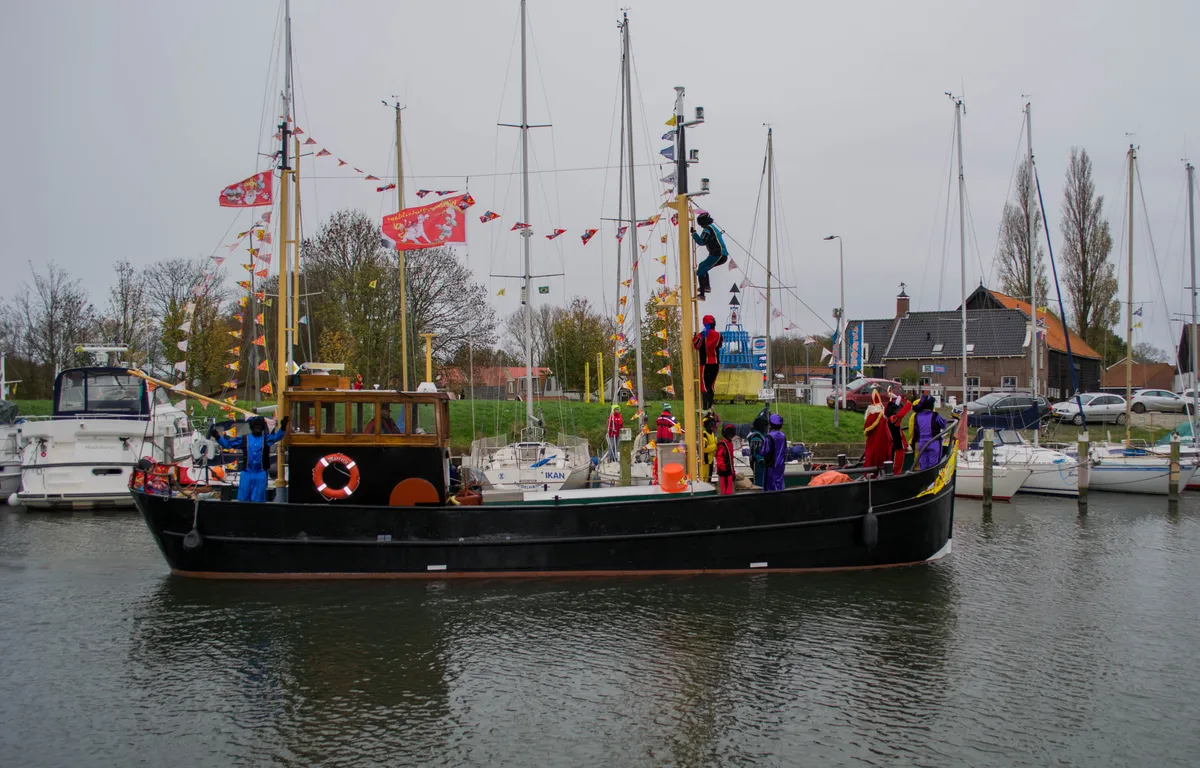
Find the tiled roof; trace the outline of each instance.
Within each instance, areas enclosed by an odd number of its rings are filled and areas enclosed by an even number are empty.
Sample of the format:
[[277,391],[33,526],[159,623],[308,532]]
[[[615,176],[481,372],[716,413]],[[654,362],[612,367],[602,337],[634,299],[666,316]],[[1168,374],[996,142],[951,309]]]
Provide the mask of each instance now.
[[[1135,363],[1132,367],[1132,387],[1139,388],[1161,389],[1169,391],[1174,390],[1175,367],[1169,363]],[[1101,387],[1105,389],[1114,389],[1126,387],[1126,367],[1124,359],[1105,369],[1102,378]]]
[[[1049,348],[1066,354],[1066,330],[1061,319],[1052,313],[1039,310],[1038,318],[1044,320],[1046,331],[1046,342]],[[1019,310],[1028,318],[1030,314],[1030,303],[994,290],[990,290],[991,294],[1007,308]],[[1074,332],[1070,332],[1071,353],[1078,356],[1100,359],[1101,355],[1096,351]]]
[[[900,323],[883,359],[916,359],[957,358],[961,356],[961,313],[956,310],[929,312],[910,312]],[[1027,331],[1027,318],[1018,310],[989,309],[967,311],[967,343],[974,346],[968,357],[1020,357],[1026,354],[1025,343]],[[941,347],[936,353],[934,349],[939,343]]]

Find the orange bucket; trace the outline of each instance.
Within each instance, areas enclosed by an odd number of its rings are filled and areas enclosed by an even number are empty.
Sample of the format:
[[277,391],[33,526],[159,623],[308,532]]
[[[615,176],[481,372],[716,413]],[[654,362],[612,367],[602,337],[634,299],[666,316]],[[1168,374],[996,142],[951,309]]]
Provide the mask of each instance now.
[[660,486],[664,492],[671,493],[677,493],[686,489],[686,485],[684,481],[684,467],[679,464],[667,464],[661,468],[661,479]]

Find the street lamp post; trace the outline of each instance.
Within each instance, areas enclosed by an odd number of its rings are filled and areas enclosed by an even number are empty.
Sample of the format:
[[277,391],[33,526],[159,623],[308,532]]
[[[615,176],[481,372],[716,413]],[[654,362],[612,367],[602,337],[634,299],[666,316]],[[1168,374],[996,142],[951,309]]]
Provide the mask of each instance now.
[[846,397],[846,378],[845,369],[846,359],[845,336],[845,317],[843,240],[840,235],[832,235],[824,238],[825,241],[837,240],[839,244],[839,272],[840,294],[838,313],[838,326],[839,352],[835,376],[835,385],[840,387],[840,397],[835,396],[834,428],[839,427],[839,406],[844,409]]

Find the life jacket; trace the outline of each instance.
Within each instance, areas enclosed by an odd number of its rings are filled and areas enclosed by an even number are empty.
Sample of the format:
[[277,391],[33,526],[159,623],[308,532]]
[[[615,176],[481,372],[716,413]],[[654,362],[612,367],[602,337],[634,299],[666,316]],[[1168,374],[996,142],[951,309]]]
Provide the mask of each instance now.
[[657,427],[656,438],[659,441],[668,442],[674,440],[674,433],[673,428],[675,424],[674,418],[668,412],[664,412],[657,417],[656,423]]

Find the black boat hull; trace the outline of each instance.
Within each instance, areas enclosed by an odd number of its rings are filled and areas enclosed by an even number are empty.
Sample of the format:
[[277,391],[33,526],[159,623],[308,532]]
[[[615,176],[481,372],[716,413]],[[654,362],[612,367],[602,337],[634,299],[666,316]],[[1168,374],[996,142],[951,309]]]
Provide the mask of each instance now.
[[133,492],[134,501],[172,570],[181,575],[216,578],[260,578],[487,577],[814,570],[905,565],[933,559],[949,551],[953,525],[954,495],[953,463],[938,468],[878,481],[725,496],[669,496],[654,500],[566,505],[392,507],[313,504],[201,501]]

